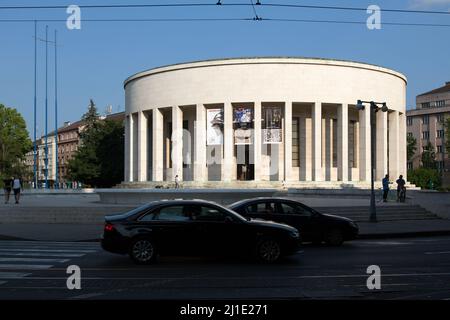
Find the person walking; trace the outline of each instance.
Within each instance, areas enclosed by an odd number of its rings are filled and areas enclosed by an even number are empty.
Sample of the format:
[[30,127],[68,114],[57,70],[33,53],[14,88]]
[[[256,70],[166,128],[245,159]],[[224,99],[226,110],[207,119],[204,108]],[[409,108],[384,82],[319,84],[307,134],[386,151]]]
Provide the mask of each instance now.
[[12,183],[13,179],[12,178],[8,178],[3,180],[4,186],[4,190],[5,204],[8,204],[12,188]]
[[389,185],[391,182],[389,180],[389,176],[387,173],[383,179],[382,178],[383,195],[383,202],[387,202],[387,199],[389,191]]
[[175,177],[175,187],[177,190],[180,186],[179,181],[179,177],[177,174]]
[[405,184],[406,186],[406,181],[404,180],[402,175],[401,174],[397,180],[396,179],[397,187],[397,202],[403,202],[405,201],[406,193],[406,189]]
[[22,187],[22,183],[19,177],[14,177],[13,182],[13,190],[15,198],[15,203],[18,204],[19,204],[21,191]]

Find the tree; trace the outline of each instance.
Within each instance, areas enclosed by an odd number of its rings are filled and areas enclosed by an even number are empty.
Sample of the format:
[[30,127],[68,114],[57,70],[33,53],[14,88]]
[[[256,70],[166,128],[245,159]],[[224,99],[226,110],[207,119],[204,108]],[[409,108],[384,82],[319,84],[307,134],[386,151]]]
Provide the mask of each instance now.
[[407,160],[410,161],[413,157],[414,156],[417,149],[417,140],[412,136],[407,135]]
[[436,162],[435,151],[433,145],[429,141],[428,144],[424,147],[421,160],[422,160],[422,166],[423,168],[432,169],[436,169]]
[[29,134],[26,128],[26,123],[21,114],[16,109],[7,107],[0,103],[0,182],[4,178],[13,175],[18,175],[20,176],[25,173],[21,171],[24,169],[23,162],[24,156],[32,147],[32,143],[29,137]]
[[94,187],[110,187],[123,181],[124,161],[124,128],[123,123],[111,120],[100,120],[92,99],[87,113],[82,117],[84,128],[80,134],[81,144],[74,157],[68,163],[69,175],[72,179]]

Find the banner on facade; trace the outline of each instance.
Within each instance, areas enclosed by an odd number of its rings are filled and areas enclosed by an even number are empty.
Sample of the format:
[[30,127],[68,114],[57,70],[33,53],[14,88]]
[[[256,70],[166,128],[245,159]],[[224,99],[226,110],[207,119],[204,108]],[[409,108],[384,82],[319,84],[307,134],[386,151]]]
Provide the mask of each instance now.
[[223,113],[223,109],[207,109],[207,145],[223,145],[223,128],[224,122]]
[[282,143],[282,112],[280,107],[265,107],[262,112],[263,120],[262,128],[263,142],[265,144],[278,144]]
[[233,111],[233,122],[235,142],[236,145],[243,145],[252,143],[253,133],[253,113],[251,108],[247,107],[236,107]]

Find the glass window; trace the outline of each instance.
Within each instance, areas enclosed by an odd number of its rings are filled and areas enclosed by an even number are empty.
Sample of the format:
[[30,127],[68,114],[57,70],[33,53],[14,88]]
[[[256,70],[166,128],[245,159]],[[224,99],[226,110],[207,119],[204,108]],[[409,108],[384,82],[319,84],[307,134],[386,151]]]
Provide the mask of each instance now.
[[276,213],[276,206],[274,202],[261,202],[263,203],[259,203],[251,205],[247,208],[247,212],[249,213],[258,214],[271,214]]
[[153,214],[155,215],[152,220],[176,221],[186,221],[190,220],[188,216],[184,214],[184,207],[182,206],[167,206],[169,207],[164,207],[162,208],[158,211]]
[[423,124],[429,124],[429,115],[424,115],[422,119],[423,120]]
[[281,203],[281,205],[284,214],[299,214],[307,216],[309,216],[311,215],[311,211],[297,204],[291,203]]
[[216,208],[208,206],[186,206],[186,215],[192,217],[193,220],[200,221],[224,221],[226,216],[227,216],[224,212]]

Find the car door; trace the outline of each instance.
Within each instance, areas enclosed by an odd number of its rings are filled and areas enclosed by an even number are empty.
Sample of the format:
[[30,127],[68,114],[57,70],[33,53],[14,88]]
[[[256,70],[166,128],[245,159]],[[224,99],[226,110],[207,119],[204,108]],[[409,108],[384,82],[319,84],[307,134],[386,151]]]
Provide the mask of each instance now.
[[301,233],[302,237],[304,241],[308,241],[312,240],[316,236],[319,231],[317,222],[311,209],[299,203],[291,201],[279,201],[279,210],[283,216],[283,221],[288,224],[298,229]]
[[192,250],[192,237],[194,232],[192,222],[190,218],[186,213],[183,205],[166,205],[158,208],[140,218],[138,222],[142,225],[146,225],[151,231],[152,236],[155,236],[159,251],[164,254],[190,254]]
[[192,218],[195,231],[193,238],[194,245],[199,253],[210,255],[220,255],[238,250],[247,242],[251,235],[246,232],[245,224],[229,213],[221,208],[211,205],[191,205],[188,211],[192,212]]

